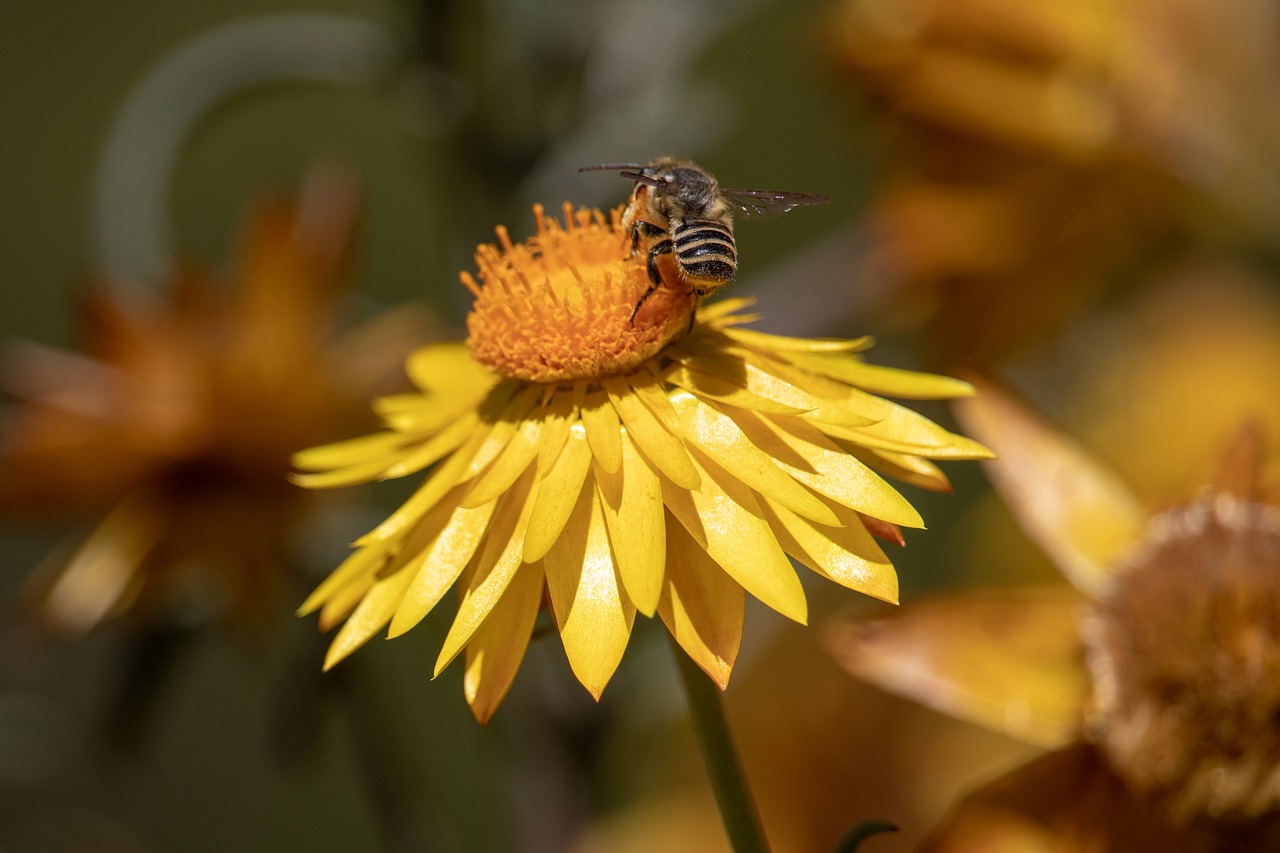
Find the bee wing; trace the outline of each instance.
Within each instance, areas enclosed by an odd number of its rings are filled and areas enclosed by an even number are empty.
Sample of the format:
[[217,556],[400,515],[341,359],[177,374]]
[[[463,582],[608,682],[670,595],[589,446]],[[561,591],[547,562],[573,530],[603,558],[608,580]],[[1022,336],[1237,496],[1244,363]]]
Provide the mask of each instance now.
[[818,194],[768,190],[738,189],[721,189],[721,195],[732,208],[750,219],[770,219],[787,212],[798,206],[824,204],[832,201],[830,196]]

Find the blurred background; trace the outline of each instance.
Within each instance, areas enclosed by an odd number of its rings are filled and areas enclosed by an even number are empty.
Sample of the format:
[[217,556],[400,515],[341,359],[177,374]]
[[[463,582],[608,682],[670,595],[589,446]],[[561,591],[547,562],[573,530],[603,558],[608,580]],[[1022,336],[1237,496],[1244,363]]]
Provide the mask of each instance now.
[[[1,376],[7,395],[0,464],[0,849],[17,851],[318,850],[727,850],[692,742],[663,632],[644,623],[599,706],[572,680],[557,643],[535,643],[502,711],[482,730],[461,701],[459,668],[428,678],[445,627],[440,617],[321,676],[323,637],[292,608],[408,486],[270,501],[288,517],[241,511],[263,489],[243,460],[283,467],[289,450],[355,433],[370,395],[395,390],[398,362],[415,344],[461,336],[468,299],[456,276],[500,222],[518,239],[531,229],[531,203],[613,206],[626,200],[626,182],[578,166],[675,154],[693,158],[730,186],[831,193],[834,203],[736,230],[742,259],[737,294],[755,294],[769,332],[878,337],[873,362],[944,371],[976,369],[1001,375],[1097,449],[1155,507],[1190,495],[1243,418],[1280,429],[1280,160],[1272,150],[1280,115],[1276,11],[1260,0],[1235,0],[1209,8],[1190,0],[781,0],[608,2],[497,0],[45,4],[13,0],[0,9],[0,173],[0,339],[10,342]],[[1024,760],[1030,749],[907,704],[849,679],[821,649],[824,619],[890,608],[813,582],[809,630],[754,608],[727,701],[776,850],[830,850],[848,826],[878,816],[904,828],[865,849],[908,851],[960,792]],[[909,492],[930,526],[894,553],[905,602],[941,587],[1051,579],[1053,572],[986,487],[977,464],[949,465],[955,495]],[[148,553],[141,573],[116,585],[108,542]],[[200,386],[209,393],[152,412],[142,391]],[[110,409],[113,429],[90,431],[84,419]],[[272,541],[249,558],[235,543]],[[951,424],[943,405],[923,411]]]

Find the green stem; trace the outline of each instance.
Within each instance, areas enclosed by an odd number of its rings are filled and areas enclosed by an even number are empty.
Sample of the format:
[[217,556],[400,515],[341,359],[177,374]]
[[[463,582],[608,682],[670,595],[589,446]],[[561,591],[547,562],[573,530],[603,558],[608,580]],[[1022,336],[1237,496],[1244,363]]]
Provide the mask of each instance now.
[[691,720],[708,775],[731,846],[735,853],[768,853],[769,846],[733,742],[719,689],[686,653],[673,640],[672,644],[689,703]]

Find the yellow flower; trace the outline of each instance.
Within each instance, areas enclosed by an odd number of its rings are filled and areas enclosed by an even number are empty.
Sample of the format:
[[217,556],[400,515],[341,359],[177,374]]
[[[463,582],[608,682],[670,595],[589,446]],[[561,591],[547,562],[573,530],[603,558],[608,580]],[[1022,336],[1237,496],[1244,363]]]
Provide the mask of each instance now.
[[367,419],[367,396],[395,388],[390,371],[422,336],[398,317],[340,337],[331,330],[349,282],[346,272],[358,204],[354,186],[326,172],[299,204],[277,199],[259,206],[251,223],[241,261],[226,282],[187,268],[162,295],[120,284],[92,286],[84,305],[84,355],[27,345],[15,349],[6,382],[22,402],[6,417],[0,447],[0,511],[11,518],[89,513],[101,520],[59,571],[42,597],[41,614],[52,628],[74,632],[89,630],[104,618],[128,610],[141,623],[212,613],[249,624],[271,614],[294,564],[290,544],[315,497],[286,483],[291,452],[350,432]]
[[875,394],[925,398],[968,394],[964,382],[865,364],[858,355],[870,341],[796,340],[745,329],[744,299],[727,300],[700,310],[690,332],[697,298],[678,287],[659,288],[628,320],[647,283],[643,258],[627,258],[618,217],[565,207],[563,226],[536,209],[537,236],[515,246],[499,228],[500,246],[479,247],[479,283],[465,273],[462,280],[476,296],[467,344],[429,346],[411,356],[406,369],[421,392],[384,398],[374,404],[388,428],[381,433],[296,454],[297,481],[308,486],[336,486],[406,475],[436,464],[419,490],[391,517],[356,543],[358,549],[305,602],[300,613],[318,611],[324,629],[346,620],[330,647],[325,666],[333,666],[385,627],[392,638],[410,630],[456,586],[458,609],[434,668],[437,674],[465,649],[465,695],[479,721],[487,720],[510,687],[543,602],[549,605],[574,674],[598,698],[622,658],[636,614],[659,615],[679,644],[723,688],[739,649],[745,592],[800,623],[807,619],[806,598],[788,555],[827,578],[880,599],[897,600],[896,576],[869,530],[894,537],[897,525],[921,527],[920,516],[880,473],[933,489],[949,488],[932,459],[975,458],[986,450]]
[[1280,841],[1280,737],[1275,720],[1280,694],[1280,506],[1258,481],[1260,441],[1247,430],[1231,447],[1212,484],[1187,503],[1154,513],[1144,508],[1126,486],[1072,441],[996,388],[979,385],[980,396],[959,406],[962,421],[1001,456],[988,471],[1024,529],[1054,561],[1071,586],[968,594],[926,602],[894,618],[845,626],[831,636],[835,655],[855,674],[951,713],[1056,750],[970,798],[927,849],[1092,850],[1171,849],[1194,851],[1223,849],[1273,850]]

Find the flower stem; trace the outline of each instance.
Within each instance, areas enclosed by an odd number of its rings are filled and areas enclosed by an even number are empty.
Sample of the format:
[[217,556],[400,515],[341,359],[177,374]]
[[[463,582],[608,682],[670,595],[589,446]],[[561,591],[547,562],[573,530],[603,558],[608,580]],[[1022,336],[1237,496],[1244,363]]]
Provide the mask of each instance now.
[[768,853],[769,846],[733,742],[719,689],[672,638],[672,644],[688,699],[691,720],[708,775],[731,846],[735,853]]

